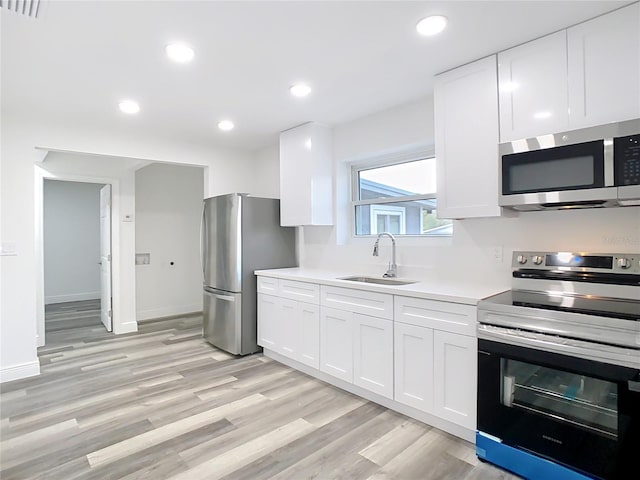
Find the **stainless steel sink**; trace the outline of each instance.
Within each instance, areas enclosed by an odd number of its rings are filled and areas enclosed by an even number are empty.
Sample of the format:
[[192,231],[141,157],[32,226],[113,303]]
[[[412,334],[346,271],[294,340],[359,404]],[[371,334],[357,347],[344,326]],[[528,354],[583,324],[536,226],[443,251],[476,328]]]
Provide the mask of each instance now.
[[343,277],[338,279],[357,282],[376,284],[387,285],[394,285],[396,286],[401,285],[405,285],[417,283],[416,281],[410,281],[400,280],[388,278],[372,277],[358,276],[352,276],[348,277]]

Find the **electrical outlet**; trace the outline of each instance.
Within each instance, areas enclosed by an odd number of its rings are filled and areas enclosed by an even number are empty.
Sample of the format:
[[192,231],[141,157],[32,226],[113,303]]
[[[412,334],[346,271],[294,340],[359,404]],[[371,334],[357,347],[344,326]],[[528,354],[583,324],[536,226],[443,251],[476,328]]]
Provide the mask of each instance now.
[[492,257],[495,263],[502,263],[503,259],[503,247],[501,246],[494,246],[492,249]]

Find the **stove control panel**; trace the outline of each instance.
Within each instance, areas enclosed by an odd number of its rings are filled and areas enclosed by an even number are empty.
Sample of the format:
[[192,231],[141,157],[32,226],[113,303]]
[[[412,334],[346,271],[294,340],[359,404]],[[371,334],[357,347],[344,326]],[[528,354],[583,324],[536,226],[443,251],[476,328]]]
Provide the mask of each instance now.
[[603,253],[565,252],[513,251],[512,264],[513,270],[532,269],[536,270],[555,271],[596,272],[619,274],[640,274],[640,253],[629,253],[617,254]]

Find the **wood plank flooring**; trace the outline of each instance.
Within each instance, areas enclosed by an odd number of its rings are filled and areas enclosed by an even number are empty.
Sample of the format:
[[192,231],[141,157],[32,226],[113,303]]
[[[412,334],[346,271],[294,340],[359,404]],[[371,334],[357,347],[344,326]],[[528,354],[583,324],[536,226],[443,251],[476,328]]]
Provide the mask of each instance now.
[[237,359],[207,344],[201,336],[201,317],[195,316],[141,323],[138,333],[116,336],[106,332],[99,319],[99,301],[55,305],[47,309],[47,345],[39,350],[42,375],[0,385],[0,479],[176,479],[185,480],[212,479],[302,479],[513,480],[517,477],[477,460],[472,444],[333,387],[258,354]]

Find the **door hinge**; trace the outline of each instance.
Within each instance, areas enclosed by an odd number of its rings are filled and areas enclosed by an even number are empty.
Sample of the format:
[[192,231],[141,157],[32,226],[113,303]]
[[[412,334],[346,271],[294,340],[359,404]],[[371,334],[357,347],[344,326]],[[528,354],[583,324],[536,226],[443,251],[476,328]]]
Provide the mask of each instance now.
[[111,254],[109,254],[107,255],[107,259],[110,263],[112,259],[112,258]]
[[111,308],[108,312],[108,317],[111,318],[112,316],[112,312]]

